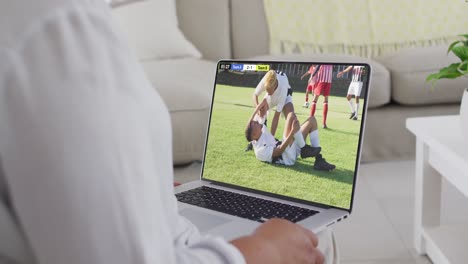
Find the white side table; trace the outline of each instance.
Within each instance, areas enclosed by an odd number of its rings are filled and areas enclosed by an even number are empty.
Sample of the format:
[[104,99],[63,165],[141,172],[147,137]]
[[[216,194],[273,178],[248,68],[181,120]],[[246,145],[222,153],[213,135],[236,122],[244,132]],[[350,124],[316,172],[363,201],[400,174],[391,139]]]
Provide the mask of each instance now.
[[443,116],[406,119],[406,128],[416,135],[415,207],[414,232],[414,245],[419,254],[427,254],[434,263],[468,263],[468,224],[456,226],[440,226],[441,185],[443,177],[468,198],[468,144],[462,138],[459,116]]

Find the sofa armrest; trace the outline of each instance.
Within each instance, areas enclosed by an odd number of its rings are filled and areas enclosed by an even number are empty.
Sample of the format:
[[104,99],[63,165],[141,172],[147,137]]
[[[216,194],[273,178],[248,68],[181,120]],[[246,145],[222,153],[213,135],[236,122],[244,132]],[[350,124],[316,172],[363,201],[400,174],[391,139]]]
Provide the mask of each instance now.
[[231,58],[230,20],[230,7],[229,0],[177,0],[177,14],[180,28],[184,33],[187,39],[191,41],[200,51],[205,59],[216,61],[222,59],[227,59]]

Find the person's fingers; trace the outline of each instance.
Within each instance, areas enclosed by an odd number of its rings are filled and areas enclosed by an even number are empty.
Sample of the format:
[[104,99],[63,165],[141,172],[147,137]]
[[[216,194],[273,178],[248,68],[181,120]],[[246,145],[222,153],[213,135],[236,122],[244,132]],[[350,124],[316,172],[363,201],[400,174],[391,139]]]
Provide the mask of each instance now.
[[314,252],[315,260],[314,264],[321,264],[325,263],[325,258],[321,251],[317,249],[315,249]]
[[308,238],[312,243],[312,244],[315,248],[317,247],[319,242],[318,239],[318,238],[315,233],[305,228],[301,227],[304,231],[304,232]]

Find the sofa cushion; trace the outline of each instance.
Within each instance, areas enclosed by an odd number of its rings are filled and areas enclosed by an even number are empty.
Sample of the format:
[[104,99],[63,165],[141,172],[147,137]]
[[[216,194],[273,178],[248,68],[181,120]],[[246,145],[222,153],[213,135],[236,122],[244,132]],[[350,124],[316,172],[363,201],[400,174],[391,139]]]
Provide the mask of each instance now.
[[453,80],[441,80],[437,82],[434,88],[431,88],[431,83],[424,81],[428,75],[436,72],[441,68],[455,62],[457,58],[453,54],[447,55],[447,46],[432,47],[405,49],[388,56],[374,58],[389,69],[391,73],[392,85],[392,99],[398,103],[410,105],[417,105],[439,103],[460,103],[464,88],[468,88],[468,83],[466,78],[460,78]]
[[372,69],[371,84],[371,88],[369,92],[368,108],[375,108],[390,103],[390,73],[384,66],[377,62],[372,60],[349,55],[316,54],[314,55],[302,55],[292,54],[290,55],[274,55],[252,57],[253,60],[266,60],[299,61],[322,62],[328,62],[347,63],[349,62],[366,63],[370,64]]
[[195,59],[179,59],[177,60],[149,61],[142,62],[143,67],[148,77],[165,102],[169,110],[171,115],[173,135],[173,155],[175,164],[181,164],[190,162],[194,160],[202,160],[206,134],[209,113],[214,83],[216,63],[212,62]]
[[204,59],[216,61],[223,58],[226,59],[231,57],[231,41],[230,4],[231,0],[177,0],[176,3],[178,20],[180,29],[184,32],[185,36],[201,51]]
[[237,0],[233,1],[231,0],[231,25],[232,51],[233,58],[238,58],[243,59],[255,56],[269,54],[269,32],[265,14],[263,0]]
[[200,53],[185,37],[179,28],[176,13],[175,0],[149,0],[137,2],[113,9],[112,14],[117,25],[124,35],[133,51],[135,52],[140,60],[146,60],[189,57],[201,57]]

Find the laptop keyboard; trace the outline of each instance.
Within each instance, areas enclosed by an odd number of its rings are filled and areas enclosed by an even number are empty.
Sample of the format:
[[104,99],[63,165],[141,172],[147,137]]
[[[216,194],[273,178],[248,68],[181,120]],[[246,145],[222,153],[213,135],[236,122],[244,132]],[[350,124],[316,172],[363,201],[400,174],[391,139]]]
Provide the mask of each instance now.
[[264,222],[271,218],[280,218],[288,220],[292,222],[297,222],[302,220],[319,212],[308,209],[254,197],[213,188],[203,186],[198,188],[176,194],[178,201],[189,204],[236,216],[260,222]]

